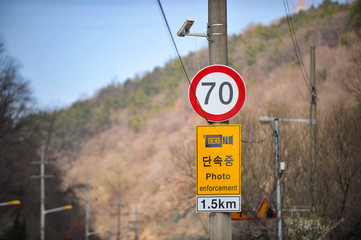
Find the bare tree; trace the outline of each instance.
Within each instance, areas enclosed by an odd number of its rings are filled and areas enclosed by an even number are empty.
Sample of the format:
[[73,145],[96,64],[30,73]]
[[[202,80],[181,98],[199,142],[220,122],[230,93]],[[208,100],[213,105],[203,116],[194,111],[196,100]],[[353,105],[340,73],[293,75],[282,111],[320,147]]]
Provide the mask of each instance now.
[[20,76],[19,71],[19,66],[14,59],[7,56],[4,49],[3,44],[0,43],[0,135],[3,135],[8,130],[17,126],[25,116],[29,113],[31,104],[32,98],[29,82],[25,80]]
[[352,68],[350,68],[346,75],[343,79],[343,86],[355,97],[358,102],[361,102],[361,84],[360,77],[359,77],[361,73],[361,50],[357,49],[357,47],[359,48],[361,44],[355,44],[357,45],[355,50],[356,51],[352,51],[353,55],[351,61],[353,64]]
[[360,237],[361,223],[359,215],[361,211],[361,195],[359,189],[361,182],[361,163],[360,159],[361,151],[361,134],[359,127],[361,124],[361,119],[356,107],[344,102],[342,102],[325,115],[320,125],[321,129],[320,134],[320,159],[318,168],[319,170],[319,199],[320,213],[324,218],[338,222],[343,221],[336,229],[336,233],[335,237],[344,238]]

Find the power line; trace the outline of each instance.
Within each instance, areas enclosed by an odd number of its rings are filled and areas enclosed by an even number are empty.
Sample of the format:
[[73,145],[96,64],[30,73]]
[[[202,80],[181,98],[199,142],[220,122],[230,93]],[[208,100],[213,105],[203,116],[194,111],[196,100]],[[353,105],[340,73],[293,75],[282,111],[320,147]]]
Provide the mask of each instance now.
[[262,143],[267,140],[271,137],[274,136],[274,131],[273,133],[266,137],[262,139],[254,141],[251,141],[241,140],[242,143]]
[[289,5],[287,0],[283,0],[284,7],[285,9],[287,22],[288,24],[291,37],[295,53],[298,60],[300,64],[301,74],[302,72],[303,79],[309,91],[310,91],[309,78],[303,62],[301,53],[296,36],[293,22],[291,14],[289,9]]
[[39,29],[105,29],[125,29],[144,28],[144,27],[151,28],[155,26],[152,24],[101,24],[103,23],[95,24],[71,23],[67,24],[61,23],[40,23],[10,22],[2,22],[1,24],[0,22],[1,27],[6,28],[24,28],[28,29],[29,28],[34,29],[32,28]]
[[303,79],[309,90],[310,88],[310,87],[308,83],[309,81],[308,75],[304,65],[301,53],[296,36],[293,21],[289,8],[288,0],[283,0],[284,5],[286,13],[287,22],[289,27],[290,33],[296,56],[300,64],[301,74],[302,72]]
[[174,39],[167,19],[161,3],[160,0],[157,0],[158,4],[159,7],[165,24],[170,37],[171,41],[176,52],[178,58],[181,65],[181,67],[188,83],[190,86],[190,80],[181,57]]
[[200,104],[198,99],[195,93],[195,91],[191,84],[189,77],[187,73],[186,69],[179,52],[173,36],[170,28],[164,11],[161,3],[160,0],[157,0],[158,5],[159,7],[164,21],[168,32],[172,43],[175,50],[180,63],[184,74],[193,94],[194,94],[195,98],[196,98],[197,102],[201,109],[205,119],[206,119],[207,122],[209,122],[207,117],[206,116],[204,111]]

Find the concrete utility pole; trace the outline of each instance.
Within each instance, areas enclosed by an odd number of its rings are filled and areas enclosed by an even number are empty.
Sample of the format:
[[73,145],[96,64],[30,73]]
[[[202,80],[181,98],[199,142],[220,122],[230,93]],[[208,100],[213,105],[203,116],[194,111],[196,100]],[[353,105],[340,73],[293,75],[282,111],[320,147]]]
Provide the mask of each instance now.
[[[310,124],[312,129],[313,124],[314,126],[315,124],[315,119],[305,119],[283,118],[277,118],[264,116],[258,118],[261,123],[273,122],[272,121],[275,123],[275,127],[276,149],[276,181],[277,187],[276,185],[277,197],[277,217],[281,216],[280,217],[278,224],[278,230],[279,236],[278,234],[278,239],[282,239],[282,219],[281,217],[282,211],[310,211],[305,206],[301,206],[301,208],[299,209],[290,209],[282,210],[281,212],[281,192],[280,179],[284,170],[284,163],[280,162],[279,157],[279,122],[292,122],[305,123]],[[314,182],[311,182],[311,191],[312,189],[312,183]],[[276,124],[276,119],[277,121],[277,127]],[[314,175],[311,175],[311,179],[312,177]],[[311,134],[311,138],[312,140],[312,136]],[[277,160],[278,157],[278,162]]]
[[139,238],[139,217],[137,208],[136,207],[135,216],[136,214],[136,218],[135,222],[136,226],[135,228],[136,230],[135,229],[136,235],[135,240],[138,240]]
[[53,161],[45,161],[45,155],[44,150],[45,152],[45,148],[43,145],[41,148],[41,161],[31,161],[31,164],[40,164],[40,175],[35,175],[30,177],[33,178],[40,178],[40,189],[41,187],[40,196],[40,239],[43,240],[45,239],[45,178],[52,178],[56,176],[52,175],[45,175],[45,168],[44,164],[50,164],[55,162]]
[[312,211],[317,210],[315,209],[317,194],[317,139],[317,132],[316,109],[317,95],[316,91],[315,56],[315,47],[313,46],[310,50],[310,75],[311,99],[310,116],[310,120],[311,124],[310,125],[311,147],[311,195]]
[[42,147],[41,158],[41,162],[40,167],[41,171],[40,173],[41,177],[40,182],[41,180],[41,240],[44,240],[45,238],[45,213],[44,215],[45,209],[45,170],[44,162],[45,164],[44,153],[44,147]]
[[40,166],[40,175],[32,175],[31,178],[36,179],[40,178],[41,182],[40,201],[40,238],[41,240],[45,240],[45,215],[51,213],[72,209],[72,205],[67,205],[60,207],[52,209],[45,210],[45,178],[52,178],[56,176],[52,175],[45,175],[45,164],[52,164],[56,162],[53,160],[45,160],[45,150],[44,146],[42,146],[41,151],[41,160],[39,161],[32,161],[29,163],[34,164],[39,164]]
[[274,122],[274,126],[275,146],[275,167],[276,189],[276,200],[277,218],[278,222],[277,233],[277,238],[278,240],[282,240],[283,238],[282,227],[282,210],[281,185],[281,178],[285,167],[283,162],[280,161],[280,157],[279,130],[279,121],[284,121],[293,122],[291,121],[300,122],[304,122],[305,119],[281,119],[269,117],[260,117],[259,120],[262,123]]
[[[227,0],[208,0],[208,27],[207,31],[209,48],[209,65],[217,64],[228,65],[228,53],[227,30]],[[232,238],[231,217],[229,213],[216,212],[218,213],[210,213],[210,240],[231,240]]]
[[226,0],[208,0],[208,28],[207,35],[208,33],[209,53],[209,65],[215,64],[219,64],[228,65],[228,42],[227,33],[227,4]]
[[86,240],[90,239],[89,238],[89,200],[90,202],[89,195],[89,189],[90,191],[89,184],[89,179],[87,176],[86,187],[86,204],[85,221],[85,236]]
[[135,238],[133,239],[138,240],[139,238],[139,225],[140,221],[139,218],[139,214],[137,208],[135,210],[135,221],[129,221],[129,223],[134,223],[135,225],[135,227],[130,227],[130,229],[135,231]]
[[120,240],[121,232],[121,208],[122,206],[126,206],[127,205],[122,205],[121,202],[121,196],[119,193],[118,198],[118,203],[116,204],[112,204],[112,206],[116,206],[117,208],[117,214],[116,212],[117,218],[117,240]]
[[90,216],[89,209],[90,201],[92,201],[92,199],[90,199],[90,193],[89,193],[91,188],[89,184],[89,177],[87,177],[86,186],[86,197],[85,201],[86,203],[85,220],[85,239],[88,240],[89,238],[89,236],[100,233],[101,232],[91,232],[89,231],[90,227]]
[[95,201],[92,199],[90,199],[90,193],[89,193],[91,188],[92,188],[89,184],[89,177],[87,177],[86,183],[85,187],[84,186],[78,187],[80,188],[85,188],[86,191],[86,196],[85,200],[83,199],[80,200],[85,201],[85,239],[88,240],[89,238],[89,236],[91,236],[95,234],[101,233],[101,231],[95,232],[90,232],[90,218],[89,209],[90,201]]
[[280,181],[282,174],[282,172],[280,166],[280,161],[279,140],[279,119],[275,119],[274,121],[274,125],[275,145],[275,166],[276,186],[276,194],[277,210],[278,230],[278,240],[282,240],[283,239],[282,228],[282,214],[281,193],[281,185]]

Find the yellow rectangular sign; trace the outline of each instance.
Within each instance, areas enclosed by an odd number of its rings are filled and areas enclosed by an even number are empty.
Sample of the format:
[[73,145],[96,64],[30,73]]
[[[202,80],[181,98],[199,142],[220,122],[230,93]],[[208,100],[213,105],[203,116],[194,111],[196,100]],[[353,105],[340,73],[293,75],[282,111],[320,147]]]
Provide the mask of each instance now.
[[233,195],[231,196],[241,195],[241,125],[197,125],[196,130],[196,196],[212,196]]

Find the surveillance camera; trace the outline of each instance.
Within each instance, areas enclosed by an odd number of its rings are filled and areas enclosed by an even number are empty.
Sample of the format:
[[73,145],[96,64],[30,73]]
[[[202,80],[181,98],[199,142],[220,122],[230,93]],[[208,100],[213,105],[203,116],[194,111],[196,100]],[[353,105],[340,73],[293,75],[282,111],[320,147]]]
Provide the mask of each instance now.
[[194,22],[194,20],[190,19],[186,19],[186,21],[185,22],[177,33],[177,34],[179,37],[183,37],[188,34],[190,29],[192,26]]

